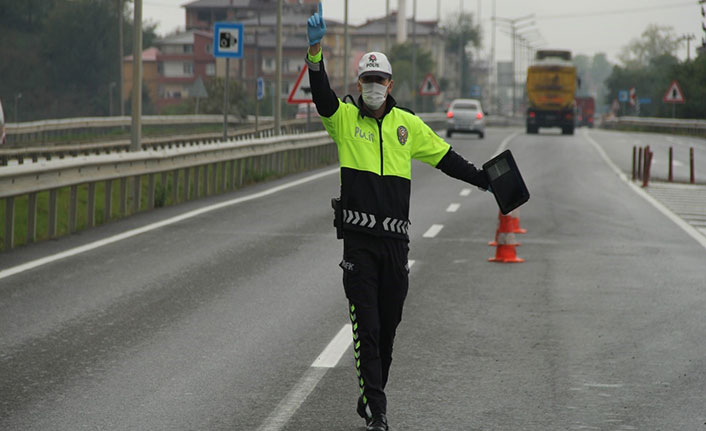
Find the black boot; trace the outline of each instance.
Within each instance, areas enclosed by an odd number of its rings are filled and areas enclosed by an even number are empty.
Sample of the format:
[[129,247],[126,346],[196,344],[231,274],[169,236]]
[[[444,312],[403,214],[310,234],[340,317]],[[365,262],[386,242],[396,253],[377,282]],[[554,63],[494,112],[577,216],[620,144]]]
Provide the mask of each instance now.
[[386,416],[387,415],[379,413],[381,414],[375,414],[365,430],[367,431],[386,431],[389,429]]
[[357,406],[357,410],[356,410],[360,417],[365,419],[366,423],[366,426],[369,425],[372,419],[372,415],[370,412],[369,408],[367,408],[367,405],[363,403],[363,396],[361,395],[358,399]]

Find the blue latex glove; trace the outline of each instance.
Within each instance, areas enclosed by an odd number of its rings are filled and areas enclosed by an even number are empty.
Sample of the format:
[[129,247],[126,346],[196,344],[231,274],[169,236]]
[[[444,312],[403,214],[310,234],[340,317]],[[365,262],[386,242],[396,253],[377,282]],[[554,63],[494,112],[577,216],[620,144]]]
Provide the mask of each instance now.
[[320,42],[326,32],[326,26],[325,22],[323,18],[322,8],[322,4],[323,3],[319,2],[318,9],[318,13],[314,13],[307,21],[307,34],[310,46],[314,45]]

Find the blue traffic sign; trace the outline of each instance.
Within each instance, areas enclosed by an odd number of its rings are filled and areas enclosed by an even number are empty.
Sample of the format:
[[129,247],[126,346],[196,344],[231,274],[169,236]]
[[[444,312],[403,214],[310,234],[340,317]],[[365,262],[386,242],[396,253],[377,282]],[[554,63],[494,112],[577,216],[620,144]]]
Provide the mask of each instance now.
[[261,100],[264,98],[265,94],[265,88],[264,81],[262,77],[258,77],[257,82],[257,100]]
[[474,97],[480,97],[481,95],[481,87],[478,85],[473,85],[471,88],[471,96]]
[[619,102],[627,102],[629,97],[628,95],[628,91],[624,90],[620,90],[618,93],[618,98]]
[[242,23],[216,22],[214,28],[214,48],[213,53],[214,57],[243,58],[243,52],[244,27]]

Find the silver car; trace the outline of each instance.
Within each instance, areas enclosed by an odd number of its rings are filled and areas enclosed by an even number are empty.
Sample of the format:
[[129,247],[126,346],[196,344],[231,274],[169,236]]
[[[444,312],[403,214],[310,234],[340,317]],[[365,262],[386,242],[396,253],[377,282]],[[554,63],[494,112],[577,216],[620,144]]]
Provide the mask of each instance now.
[[454,133],[473,133],[478,134],[479,138],[484,138],[485,126],[485,116],[480,101],[475,99],[454,99],[451,103],[447,111],[447,137],[451,138]]

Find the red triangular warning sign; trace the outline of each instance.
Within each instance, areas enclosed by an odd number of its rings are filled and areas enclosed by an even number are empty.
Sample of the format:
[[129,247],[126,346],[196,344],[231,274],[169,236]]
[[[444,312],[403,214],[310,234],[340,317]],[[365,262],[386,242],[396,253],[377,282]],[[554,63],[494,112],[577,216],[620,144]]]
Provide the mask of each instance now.
[[663,102],[668,103],[685,103],[685,101],[682,90],[680,88],[677,81],[674,80],[665,94],[663,98]]
[[435,96],[440,94],[441,90],[437,82],[432,74],[428,73],[424,79],[421,86],[419,90],[419,95],[424,96]]
[[313,102],[310,84],[308,74],[308,67],[305,65],[301,70],[299,75],[289,95],[287,102],[290,104],[311,103]]

